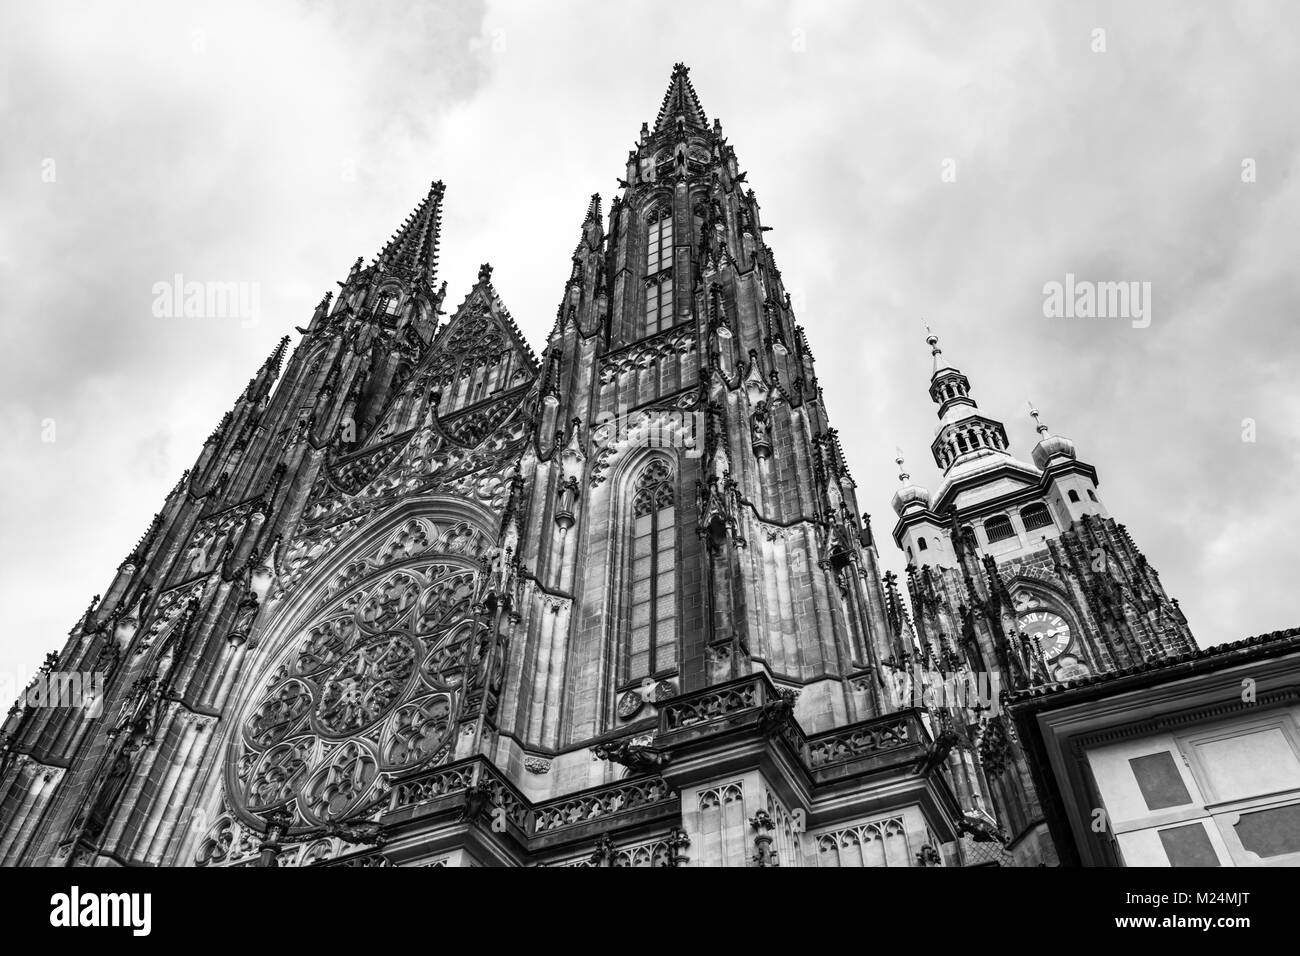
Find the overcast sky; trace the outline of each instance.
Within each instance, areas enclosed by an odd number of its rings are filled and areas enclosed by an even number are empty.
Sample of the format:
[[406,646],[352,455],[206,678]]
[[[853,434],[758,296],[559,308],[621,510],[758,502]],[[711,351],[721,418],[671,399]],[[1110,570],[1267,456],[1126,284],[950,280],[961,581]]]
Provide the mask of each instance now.
[[[1028,460],[1034,439],[1027,399],[1099,469],[1101,497],[1156,567],[1204,646],[1300,623],[1291,603],[1298,561],[1300,393],[1296,386],[1300,188],[1297,166],[1300,8],[1293,3],[673,3],[4,3],[0,79],[0,438],[0,580],[8,622],[0,638],[0,675],[24,680],[102,591],[206,436],[280,337],[301,324],[359,254],[370,259],[437,177],[447,182],[441,268],[454,309],[488,260],[499,292],[536,348],[551,325],[590,192],[610,198],[642,121],[653,121],[674,62],[685,61],[710,120],[718,115],[760,201],[768,236],[806,328],[828,404],[889,568],[903,565],[890,540],[895,446],[903,447],[913,478],[937,486],[923,316],[941,336],[946,357],[967,372],[983,412],[1005,421],[1015,454]],[[1043,286],[1070,274],[1093,281],[1151,282],[1151,321],[1044,317]],[[179,273],[189,280],[257,283],[260,321],[155,317],[153,287]]]

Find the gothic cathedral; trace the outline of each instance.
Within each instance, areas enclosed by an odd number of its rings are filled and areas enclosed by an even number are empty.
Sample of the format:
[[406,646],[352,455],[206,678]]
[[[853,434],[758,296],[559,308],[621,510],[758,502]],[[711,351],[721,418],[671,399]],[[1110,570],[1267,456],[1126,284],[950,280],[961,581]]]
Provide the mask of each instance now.
[[594,195],[583,218],[552,330],[535,356],[493,286],[490,265],[454,309],[437,274],[444,185],[437,183],[369,266],[360,261],[318,306],[296,346],[286,337],[243,390],[119,570],[36,680],[89,675],[101,694],[78,708],[17,704],[4,723],[0,767],[0,863],[81,866],[885,866],[1054,865],[1058,860],[1023,746],[999,707],[1009,693],[1196,650],[1185,620],[1134,543],[1097,498],[1096,470],[1044,425],[1030,463],[1011,457],[1004,426],[977,409],[968,380],[930,339],[939,427],[931,449],[945,479],[934,495],[902,477],[892,538],[909,562],[905,583],[886,573],[822,396],[805,331],[797,322],[754,198],[719,121],[707,119],[684,66],[677,65],[654,123],[644,124],[607,215]]

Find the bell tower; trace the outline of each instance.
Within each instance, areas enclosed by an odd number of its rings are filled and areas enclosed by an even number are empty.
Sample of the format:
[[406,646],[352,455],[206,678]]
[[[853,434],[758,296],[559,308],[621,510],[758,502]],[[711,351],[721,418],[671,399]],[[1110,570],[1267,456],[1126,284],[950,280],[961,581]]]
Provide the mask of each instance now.
[[[930,450],[944,477],[936,493],[913,483],[904,471],[892,504],[898,517],[892,536],[907,560],[907,576],[916,629],[922,645],[953,656],[1003,690],[1049,685],[1164,659],[1196,648],[1185,618],[1125,528],[1110,516],[1099,496],[1097,469],[1078,457],[1073,441],[1050,432],[1031,406],[1039,437],[1030,463],[1012,457],[1003,423],[983,414],[971,394],[970,379],[944,358],[936,335],[927,336],[933,360],[929,392],[940,420]],[[972,736],[978,738],[981,763],[1012,849],[1021,864],[1055,861],[1028,770],[1010,729],[992,707],[963,712]]]
[[677,65],[654,122],[643,124],[603,230],[599,197],[593,197],[581,227],[570,276],[541,360],[539,441],[522,470],[535,489],[524,557],[539,606],[559,604],[556,632],[530,636],[519,691],[521,729],[538,744],[562,747],[654,720],[658,700],[757,671],[799,692],[798,716],[811,729],[879,714],[889,708],[871,668],[892,644],[869,522],[856,505],[853,482],[824,405],[804,331],[797,323],[754,195],[718,120],[709,122],[684,65]]

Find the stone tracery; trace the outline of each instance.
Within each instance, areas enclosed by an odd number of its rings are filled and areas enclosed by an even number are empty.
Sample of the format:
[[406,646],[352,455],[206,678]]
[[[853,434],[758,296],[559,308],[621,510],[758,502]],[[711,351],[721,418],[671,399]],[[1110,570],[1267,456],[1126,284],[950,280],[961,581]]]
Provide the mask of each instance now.
[[289,804],[297,813],[298,825],[316,825],[342,819],[373,803],[387,788],[382,778],[448,759],[452,753],[453,729],[475,622],[471,608],[478,572],[451,559],[434,559],[374,578],[315,614],[286,651],[243,720],[231,754],[236,802],[253,815]]

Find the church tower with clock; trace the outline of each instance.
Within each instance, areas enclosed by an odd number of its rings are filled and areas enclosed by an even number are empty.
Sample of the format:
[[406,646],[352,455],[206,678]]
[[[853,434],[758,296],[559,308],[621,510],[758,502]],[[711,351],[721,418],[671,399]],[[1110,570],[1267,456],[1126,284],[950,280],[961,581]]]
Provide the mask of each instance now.
[[[1097,469],[1078,457],[1073,441],[1052,433],[1032,409],[1039,437],[1029,462],[1012,457],[1004,424],[980,412],[966,375],[945,360],[936,335],[927,336],[934,362],[928,390],[940,420],[929,451],[944,477],[936,493],[912,483],[904,470],[892,503],[897,516],[892,538],[907,558],[908,587],[922,659],[941,668],[946,659],[988,678],[987,685],[1005,692],[1119,671],[1138,664],[1176,656],[1197,648],[1185,618],[1125,529],[1110,516],[1099,496]],[[975,746],[996,817],[1018,862],[1031,865],[1055,860],[1029,772],[1011,726],[1000,717],[996,700],[965,710],[957,734]]]

